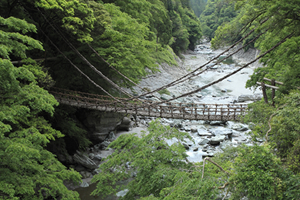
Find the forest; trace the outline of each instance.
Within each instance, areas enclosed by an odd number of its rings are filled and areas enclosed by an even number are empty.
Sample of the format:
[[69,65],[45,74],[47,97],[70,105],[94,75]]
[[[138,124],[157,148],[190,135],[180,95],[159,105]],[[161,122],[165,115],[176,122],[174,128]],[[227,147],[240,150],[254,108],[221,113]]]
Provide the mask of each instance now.
[[[229,192],[228,199],[300,199],[300,129],[299,120],[300,84],[299,44],[299,0],[130,0],[0,0],[0,170],[0,199],[6,200],[49,199],[80,199],[78,193],[68,189],[64,184],[65,180],[81,183],[81,174],[58,161],[55,151],[73,151],[86,148],[92,143],[87,137],[87,132],[77,119],[78,109],[59,104],[49,90],[56,87],[103,95],[105,90],[116,97],[119,93],[107,82],[99,77],[80,55],[84,56],[87,60],[107,77],[122,87],[130,87],[148,74],[158,71],[158,64],[163,63],[177,65],[176,58],[181,56],[188,49],[193,50],[202,37],[208,38],[215,49],[230,45],[245,37],[243,44],[248,44],[244,49],[255,48],[262,53],[269,52],[260,60],[264,67],[256,69],[245,87],[257,88],[256,82],[263,82],[264,77],[285,83],[276,92],[276,97],[273,102],[260,101],[249,105],[249,111],[243,121],[252,125],[251,135],[254,141],[260,138],[264,138],[264,145],[244,146],[229,149],[223,153],[199,163],[185,162],[186,156],[183,145],[179,142],[171,146],[166,145],[165,139],[175,137],[182,142],[188,135],[154,121],[149,127],[150,134],[141,138],[129,134],[120,137],[109,145],[117,151],[99,169],[103,172],[94,176],[93,181],[97,186],[94,195],[105,195],[116,192],[114,185],[117,181],[127,179],[130,175],[125,168],[126,163],[131,163],[131,169],[138,173],[135,178],[128,186],[129,191],[123,199],[225,199]],[[113,68],[130,78],[131,82],[121,76]],[[76,141],[74,146],[67,146],[69,140]],[[83,74],[88,74],[93,84]],[[269,89],[267,95],[271,97],[272,93]]]

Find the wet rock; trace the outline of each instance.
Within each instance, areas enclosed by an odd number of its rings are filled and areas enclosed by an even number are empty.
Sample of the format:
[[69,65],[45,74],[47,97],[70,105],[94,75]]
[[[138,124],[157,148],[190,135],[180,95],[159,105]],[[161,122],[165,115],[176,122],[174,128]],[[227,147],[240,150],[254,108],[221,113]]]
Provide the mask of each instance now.
[[239,96],[237,100],[238,102],[253,101],[257,101],[261,100],[263,96],[261,95],[263,94],[255,94],[253,95],[243,95]]
[[198,147],[196,147],[192,150],[194,151],[198,151]]
[[166,94],[162,94],[160,98],[163,100],[168,100],[172,99],[172,96]]
[[230,141],[227,140],[220,143],[220,147],[223,151],[224,150],[228,147],[233,146],[233,143]]
[[83,179],[89,178],[92,177],[92,173],[85,171],[81,171],[80,173]]
[[231,137],[239,137],[241,134],[237,131],[233,130],[232,133]]
[[226,123],[226,121],[210,121],[209,124],[213,126],[225,125]]
[[65,154],[57,154],[57,157],[59,161],[63,163],[74,164],[74,162],[72,156],[65,152],[63,153]]
[[193,132],[193,133],[197,132],[197,127],[193,126],[191,128],[191,132]]
[[80,185],[80,187],[87,188],[85,187],[89,187],[89,185],[86,181],[82,181]]
[[180,128],[179,129],[183,127],[182,121],[180,120],[174,120],[173,123],[170,124],[170,127]]
[[73,157],[74,161],[89,169],[93,169],[92,170],[98,167],[94,161],[90,159],[87,155],[83,154],[82,152],[76,151],[76,152]]
[[197,144],[201,145],[205,145],[208,144],[210,140],[208,139],[203,139]]
[[123,114],[110,112],[103,112],[86,110],[85,112],[81,112],[81,115],[82,121],[84,125],[89,131],[90,135],[89,134],[89,139],[94,143],[99,143],[103,141],[107,136],[109,132],[115,129],[117,124],[122,120],[123,116]]
[[89,157],[90,159],[94,159],[95,155],[94,153],[89,153]]
[[117,197],[123,197],[130,191],[127,189],[120,191],[117,193],[116,194]]
[[94,157],[94,159],[101,161],[102,159],[102,158],[100,154],[96,154]]
[[244,131],[248,130],[248,127],[244,125],[240,124],[235,124],[231,126],[231,129],[239,131]]
[[230,135],[232,134],[232,130],[227,128],[221,127],[216,127],[218,128],[214,128],[209,130],[212,134],[216,136],[221,135]]
[[91,141],[95,142],[93,143],[98,143],[104,141],[107,136],[107,133],[105,132],[102,133],[98,132],[93,132],[95,133],[91,133],[90,136]]
[[128,131],[132,130],[132,128],[134,124],[133,120],[132,122],[130,118],[126,117],[124,117],[121,122],[121,123],[118,124],[117,129],[118,130],[123,130]]
[[190,149],[188,148],[190,148],[188,144],[184,143],[182,143],[185,149],[188,150]]
[[116,137],[113,131],[110,131],[107,137],[107,139],[111,140],[111,141],[116,139]]
[[186,131],[191,131],[191,128],[187,126],[185,126],[184,129]]
[[205,129],[197,129],[198,135],[201,136],[212,136],[212,133],[209,132]]
[[109,141],[105,141],[100,144],[100,149],[104,150],[105,149],[109,146],[110,142]]
[[221,144],[219,143],[225,140],[225,135],[218,135],[216,136],[211,138],[210,142],[208,143],[212,145],[216,145]]
[[76,165],[76,167],[74,169],[78,172],[80,172],[86,170],[86,168],[81,165]]
[[92,171],[92,175],[95,175],[101,173],[101,170],[100,169],[96,169]]

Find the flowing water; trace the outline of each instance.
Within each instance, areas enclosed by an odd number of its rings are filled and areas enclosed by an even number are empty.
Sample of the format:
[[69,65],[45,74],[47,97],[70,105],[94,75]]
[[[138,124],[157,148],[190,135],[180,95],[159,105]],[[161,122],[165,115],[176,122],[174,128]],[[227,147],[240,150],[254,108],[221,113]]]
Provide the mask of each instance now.
[[[249,75],[253,74],[253,68],[246,68],[233,76],[202,91],[186,99],[195,103],[213,103],[226,104],[231,103],[240,95],[253,94],[253,91],[245,88],[246,81],[249,79]],[[230,57],[224,61],[215,68],[207,71],[186,83],[169,89],[172,94],[181,94],[195,89],[220,78],[230,73],[238,68],[239,64],[234,62],[234,60]],[[210,150],[204,150],[202,146],[197,143],[204,139],[197,134],[191,132],[191,126],[199,126],[206,130],[217,129],[221,126],[225,131],[224,125],[220,126],[214,126],[206,124],[204,121],[190,121],[186,120],[182,122],[183,125],[180,130],[190,132],[193,139],[194,139],[195,143],[191,141],[186,141],[190,148],[187,151],[188,159],[192,162],[197,162],[202,161],[202,157],[211,153]],[[197,68],[211,59],[220,52],[213,52],[209,47],[209,45],[199,45],[193,53],[185,55],[184,67],[190,71]],[[93,184],[88,187],[83,187],[75,189],[79,193],[82,200],[114,200],[119,198],[115,195],[109,196],[105,198],[90,196],[90,193],[96,188],[95,184]],[[238,132],[239,136],[229,144],[233,146],[246,141],[249,140],[248,136],[243,132]],[[174,122],[170,119],[162,119],[162,123],[168,125]],[[226,128],[231,128],[235,126],[236,122],[229,122]],[[218,146],[213,149],[214,153],[222,151],[220,146]],[[171,144],[177,141],[166,141]],[[125,182],[120,184],[127,184]]]

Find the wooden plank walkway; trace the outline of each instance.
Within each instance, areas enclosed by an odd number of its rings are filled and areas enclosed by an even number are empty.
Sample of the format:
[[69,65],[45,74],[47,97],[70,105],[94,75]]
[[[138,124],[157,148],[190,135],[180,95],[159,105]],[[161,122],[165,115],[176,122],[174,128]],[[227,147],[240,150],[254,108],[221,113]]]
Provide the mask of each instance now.
[[141,102],[139,101],[129,101],[125,98],[117,98],[118,101],[114,100],[110,97],[99,95],[78,92],[74,91],[65,90],[60,92],[52,91],[51,92],[59,103],[77,107],[102,111],[111,112],[125,113],[132,114],[139,116],[146,116],[160,118],[186,119],[193,120],[220,121],[238,121],[247,111],[247,104],[194,104],[172,103],[153,105],[148,101]]

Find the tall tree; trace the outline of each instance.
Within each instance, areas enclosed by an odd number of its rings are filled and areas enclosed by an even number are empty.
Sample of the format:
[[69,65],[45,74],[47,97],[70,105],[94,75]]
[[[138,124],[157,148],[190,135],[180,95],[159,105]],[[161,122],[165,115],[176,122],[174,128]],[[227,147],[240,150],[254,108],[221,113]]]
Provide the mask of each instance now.
[[230,2],[227,0],[208,0],[204,10],[200,16],[201,26],[204,35],[210,39],[211,40],[214,36],[215,32],[219,26],[223,24],[224,23],[231,21],[237,14],[235,10],[234,9],[234,4]]
[[53,115],[54,111],[54,106],[58,105],[54,97],[39,85],[47,86],[48,74],[42,71],[42,67],[32,61],[19,67],[15,67],[9,58],[13,57],[26,58],[26,51],[33,49],[43,50],[42,44],[38,41],[28,36],[27,33],[34,33],[37,31],[34,25],[28,23],[24,20],[12,17],[6,18],[0,17],[0,22],[1,26],[0,33],[1,37],[0,80],[0,150],[1,159],[0,166],[0,199],[45,199],[50,198],[73,199],[79,199],[77,193],[70,191],[64,186],[63,181],[71,179],[78,183],[80,180],[80,175],[76,172],[72,170],[67,170],[65,166],[58,162],[54,155],[44,148],[50,141],[63,136],[60,132],[52,128],[50,124],[45,120],[44,115]]

